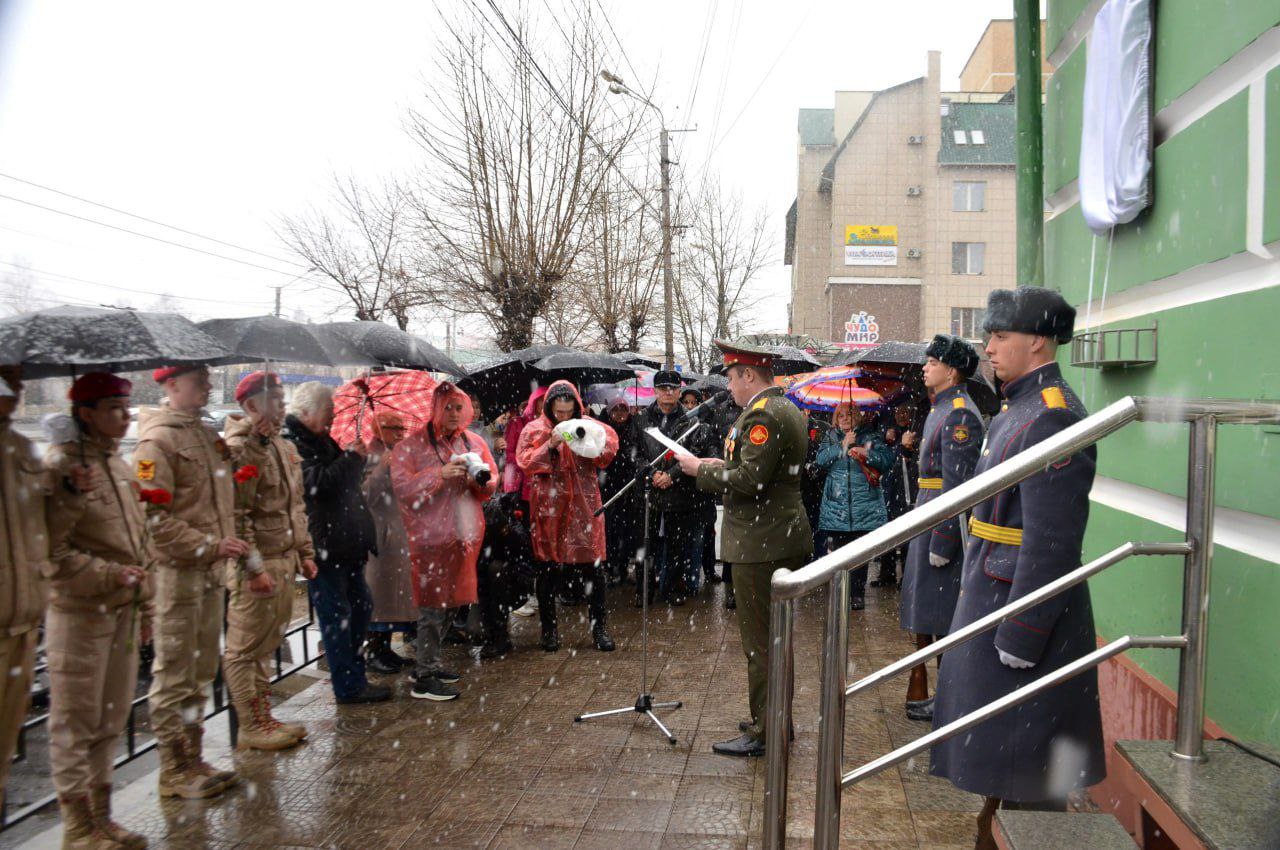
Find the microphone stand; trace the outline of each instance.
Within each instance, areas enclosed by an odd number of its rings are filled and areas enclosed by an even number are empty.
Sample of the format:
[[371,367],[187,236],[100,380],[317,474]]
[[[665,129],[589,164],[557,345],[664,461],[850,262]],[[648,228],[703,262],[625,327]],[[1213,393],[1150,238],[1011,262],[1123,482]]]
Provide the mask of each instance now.
[[[639,696],[633,705],[620,708],[582,714],[574,718],[574,723],[632,712],[644,715],[655,724],[673,746],[679,743],[677,739],[655,714],[654,710],[677,709],[682,707],[682,701],[654,703],[647,676],[649,579],[652,554],[649,537],[651,511],[648,472],[665,459],[665,451],[638,470],[635,477],[597,510],[594,515],[599,515],[615,503],[639,481],[644,490],[644,528],[641,573],[637,579],[642,581],[642,664]],[[702,422],[695,422],[674,441],[680,443],[701,426]]]

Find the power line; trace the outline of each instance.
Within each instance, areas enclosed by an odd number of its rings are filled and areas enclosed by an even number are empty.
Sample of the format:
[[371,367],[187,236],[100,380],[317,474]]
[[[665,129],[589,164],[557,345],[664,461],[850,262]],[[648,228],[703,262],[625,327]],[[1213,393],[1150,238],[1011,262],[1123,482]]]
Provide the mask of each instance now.
[[[167,297],[179,300],[218,303],[226,303],[227,299],[205,298],[194,296],[188,296],[176,295],[126,287],[94,280],[81,278],[61,273],[52,272],[8,261],[0,260],[0,264],[37,275],[44,278],[54,278],[67,281],[102,287],[119,291],[152,296],[159,298]],[[266,304],[271,303],[266,301],[243,301],[237,300],[236,303],[250,305]]]
[[131,212],[16,176],[0,172],[0,178],[4,178],[119,214],[221,245],[283,263],[301,267],[302,264],[206,235]]
[[702,44],[686,107],[686,114],[692,114],[692,110],[695,104],[701,78],[707,55],[709,51],[710,37],[718,11],[719,0],[715,0],[709,7],[702,38]]
[[8,200],[103,227],[216,258],[281,275],[293,273],[267,267],[259,264],[210,251],[182,243],[112,224],[93,218],[79,215],[5,194],[0,194],[0,199]]

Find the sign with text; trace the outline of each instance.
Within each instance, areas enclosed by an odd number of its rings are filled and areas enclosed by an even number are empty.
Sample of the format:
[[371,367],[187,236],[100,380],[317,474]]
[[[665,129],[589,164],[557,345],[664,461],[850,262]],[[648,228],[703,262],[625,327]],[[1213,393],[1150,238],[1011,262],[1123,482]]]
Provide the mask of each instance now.
[[869,315],[864,311],[858,311],[852,315],[849,321],[845,323],[845,338],[840,347],[850,349],[873,347],[878,344],[880,339],[879,326],[874,315]]
[[844,265],[849,266],[896,266],[898,257],[898,226],[846,225],[845,238],[845,256]]

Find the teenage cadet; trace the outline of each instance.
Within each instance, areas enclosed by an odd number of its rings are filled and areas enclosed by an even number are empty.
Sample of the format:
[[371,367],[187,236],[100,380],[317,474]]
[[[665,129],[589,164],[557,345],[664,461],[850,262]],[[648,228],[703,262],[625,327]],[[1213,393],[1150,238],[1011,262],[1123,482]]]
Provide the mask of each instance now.
[[53,488],[47,514],[51,558],[46,570],[52,589],[46,623],[46,644],[51,691],[49,722],[50,766],[64,825],[63,848],[144,848],[148,840],[110,820],[110,799],[116,746],[129,716],[137,679],[139,645],[150,638],[153,594],[152,557],[145,529],[146,513],[138,483],[117,449],[130,423],[131,382],[108,373],[92,372],[77,378],[70,391],[75,439],[52,446],[45,460],[54,480],[61,482],[79,465],[95,469],[94,486],[83,493],[64,485]]
[[159,795],[203,799],[217,794],[236,780],[235,772],[213,768],[201,757],[206,694],[217,673],[223,617],[224,576],[229,561],[249,553],[249,545],[235,535],[232,470],[227,446],[200,418],[211,391],[208,368],[196,365],[162,367],[153,372],[153,379],[163,387],[167,398],[160,407],[142,412],[134,461],[140,487],[164,489],[173,495],[170,504],[149,506],[152,539],[157,550],[156,607],[153,676],[149,697],[150,717],[160,756]]
[[[1089,670],[933,748],[931,771],[962,789],[988,798],[979,817],[978,848],[994,848],[990,822],[997,807],[1063,810],[1069,791],[1098,783],[1105,775],[1097,671]],[[960,593],[951,630],[959,629],[1079,567],[1097,455],[1092,447],[1049,466],[1011,489],[974,507]],[[1057,292],[1036,287],[991,292],[983,328],[991,336],[986,349],[1006,399],[992,420],[975,476],[1068,428],[1086,416],[1085,408],[1062,376],[1055,359],[1058,345],[1071,341],[1075,312]],[[940,667],[933,726],[937,729],[1097,649],[1088,585],[1081,584],[947,653]]]
[[774,383],[772,371],[773,354],[763,347],[717,341],[727,368],[730,392],[743,410],[725,441],[723,459],[698,458],[687,454],[678,455],[682,472],[695,476],[699,489],[724,496],[722,549],[726,561],[732,563],[740,634],[747,659],[751,720],[741,723],[742,736],[712,745],[713,752],[724,755],[748,757],[764,755],[770,619],[770,584],[773,573],[780,568],[799,569],[812,553],[813,538],[801,496],[800,477],[808,449],[808,431],[805,417]]
[[224,431],[234,461],[238,528],[252,549],[226,576],[230,599],[222,670],[240,723],[237,748],[275,750],[291,747],[307,736],[303,725],[281,723],[271,715],[268,663],[281,641],[292,615],[295,573],[300,572],[308,579],[315,579],[316,567],[304,501],[301,459],[294,444],[279,435],[284,416],[284,392],[278,375],[258,370],[241,379],[234,394],[245,415],[229,417]]
[[[960,337],[937,334],[926,350],[924,384],[932,396],[932,405],[920,438],[909,430],[902,435],[903,446],[919,451],[918,508],[969,479],[978,461],[983,438],[983,423],[963,383],[978,367],[978,354]],[[911,541],[901,589],[900,625],[915,633],[920,648],[948,633],[960,590],[963,558],[959,518],[953,518]],[[906,699],[906,715],[913,720],[932,720],[933,702],[928,696],[928,669],[923,663],[912,669]]]

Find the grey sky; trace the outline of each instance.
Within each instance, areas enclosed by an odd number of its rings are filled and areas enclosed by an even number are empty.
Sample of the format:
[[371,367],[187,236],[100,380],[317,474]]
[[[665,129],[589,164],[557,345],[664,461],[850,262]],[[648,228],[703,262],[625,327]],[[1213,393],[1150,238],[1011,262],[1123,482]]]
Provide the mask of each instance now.
[[[204,3],[0,0],[0,171],[287,260],[290,256],[271,231],[277,216],[327,202],[332,174],[351,172],[372,180],[411,169],[417,151],[401,130],[403,114],[432,80],[431,50],[442,18],[475,15],[484,2],[319,2],[312,0]],[[789,276],[780,263],[782,218],[795,192],[795,114],[799,107],[829,107],[835,89],[878,89],[923,74],[927,49],[943,50],[943,88],[956,86],[959,69],[990,18],[1011,16],[1011,0],[901,0],[895,3],[654,0],[627,4],[601,0],[635,73],[613,43],[615,71],[642,88],[656,81],[654,96],[673,126],[698,126],[698,132],[679,138],[679,179],[691,179],[708,167],[751,205],[766,204],[773,216],[779,262],[760,282],[769,297],[757,323],[762,331],[784,329]],[[0,193],[269,267],[269,271],[172,247],[0,198],[0,276],[19,263],[36,269],[39,295],[79,302],[153,306],[160,292],[183,297],[175,306],[196,318],[269,312],[274,290],[302,271],[288,264],[167,230],[0,177]],[[303,278],[283,290],[286,316],[299,309],[315,319],[340,316],[341,298]],[[711,34],[693,109],[686,109],[708,21]],[[564,8],[559,0],[529,0],[535,13]],[[443,324],[428,317],[422,330],[439,338]],[[13,308],[13,292],[0,290],[0,310]],[[114,285],[115,290],[69,280],[56,274]]]

